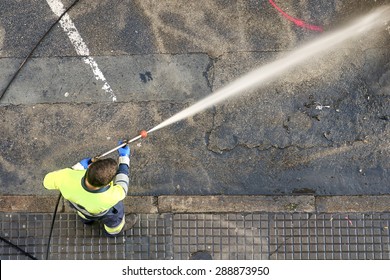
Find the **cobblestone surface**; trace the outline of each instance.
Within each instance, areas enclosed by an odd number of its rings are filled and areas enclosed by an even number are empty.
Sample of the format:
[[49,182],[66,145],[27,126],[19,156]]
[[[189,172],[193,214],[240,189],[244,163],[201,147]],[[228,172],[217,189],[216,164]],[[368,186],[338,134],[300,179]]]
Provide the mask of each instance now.
[[[390,259],[389,213],[347,213],[329,214],[307,213],[250,213],[245,215],[236,213],[226,214],[141,214],[136,225],[122,236],[115,238],[103,237],[101,225],[86,226],[80,222],[75,214],[61,213],[56,218],[51,243],[49,258],[65,260],[112,259],[156,259],[160,260],[173,259],[183,260],[188,259],[196,252],[207,252],[215,259],[230,260],[291,259],[335,259],[351,260],[360,259]],[[46,214],[0,213],[1,236],[37,258],[45,260],[52,215]],[[0,259],[5,260],[30,259],[5,241],[0,241]]]

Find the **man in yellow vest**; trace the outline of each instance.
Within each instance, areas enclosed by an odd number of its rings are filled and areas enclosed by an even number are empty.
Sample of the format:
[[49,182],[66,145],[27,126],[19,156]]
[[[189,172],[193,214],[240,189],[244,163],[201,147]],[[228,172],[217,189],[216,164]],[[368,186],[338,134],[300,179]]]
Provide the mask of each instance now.
[[[89,224],[99,220],[103,222],[105,234],[110,237],[114,237],[120,234],[124,229],[126,218],[124,211],[123,199],[127,196],[129,181],[130,147],[126,145],[118,150],[119,155],[118,162],[111,158],[102,159],[92,162],[91,158],[85,158],[71,168],[67,168],[48,173],[43,180],[43,184],[46,189],[55,189],[60,191],[63,197],[69,201],[72,208],[76,209],[78,215],[85,224]],[[136,215],[129,215],[129,224],[127,228],[134,225],[136,221]]]

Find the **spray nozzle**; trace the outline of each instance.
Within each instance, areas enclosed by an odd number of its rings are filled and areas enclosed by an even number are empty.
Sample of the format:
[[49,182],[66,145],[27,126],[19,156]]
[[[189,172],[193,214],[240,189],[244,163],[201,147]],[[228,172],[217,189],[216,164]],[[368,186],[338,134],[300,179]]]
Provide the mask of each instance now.
[[146,130],[142,130],[140,133],[141,138],[146,138],[148,134]]

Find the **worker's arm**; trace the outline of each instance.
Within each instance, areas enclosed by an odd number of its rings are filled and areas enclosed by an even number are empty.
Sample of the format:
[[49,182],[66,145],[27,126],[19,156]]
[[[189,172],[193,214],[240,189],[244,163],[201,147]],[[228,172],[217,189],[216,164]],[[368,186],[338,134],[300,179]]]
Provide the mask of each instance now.
[[49,172],[44,178],[43,182],[43,186],[47,189],[57,189],[55,182],[55,172]]
[[[59,170],[48,173],[44,178],[43,182],[43,186],[47,189],[55,189],[59,190],[59,188],[60,182],[64,180],[63,176],[64,172],[61,172],[66,169],[62,169],[64,170]],[[87,166],[92,163],[90,158],[87,158],[83,159],[72,167],[72,169],[77,170],[85,170],[89,167]]]
[[119,165],[117,173],[114,179],[114,183],[121,186],[127,195],[129,183],[129,176],[130,156],[130,147],[127,145],[123,147],[118,149],[119,157]]
[[54,171],[47,174],[44,178],[43,182],[43,186],[47,189],[52,190],[56,189],[59,190],[62,179],[63,181],[63,177],[64,171],[67,169],[62,169],[60,170]]
[[[64,173],[63,171],[66,169],[61,169],[63,170],[59,170],[52,172],[48,173],[45,177],[43,181],[43,184],[46,189],[59,189],[59,183],[65,179],[62,177]],[[91,163],[92,163],[92,159],[90,158],[85,158],[71,167],[74,170],[86,170]]]

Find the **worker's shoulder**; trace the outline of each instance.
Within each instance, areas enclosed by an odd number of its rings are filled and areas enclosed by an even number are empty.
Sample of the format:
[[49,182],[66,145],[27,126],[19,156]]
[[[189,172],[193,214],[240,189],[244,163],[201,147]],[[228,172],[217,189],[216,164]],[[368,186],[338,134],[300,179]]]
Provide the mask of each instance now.
[[85,170],[75,170],[71,168],[62,168],[64,169],[60,169],[53,171],[52,171],[46,174],[46,176],[56,176],[54,177],[61,176],[67,176],[76,175],[74,176],[80,175],[85,173]]
[[123,187],[118,184],[112,184],[109,189],[111,192],[116,193],[121,196],[125,197],[126,195],[125,190],[124,192]]
[[81,171],[70,169],[72,168],[63,168],[65,169],[61,169],[50,172],[45,175],[43,179],[43,184],[45,188],[49,189],[53,189],[53,188],[57,189],[61,187],[61,186],[70,182],[79,182],[83,175],[84,176],[85,171],[79,170]]

